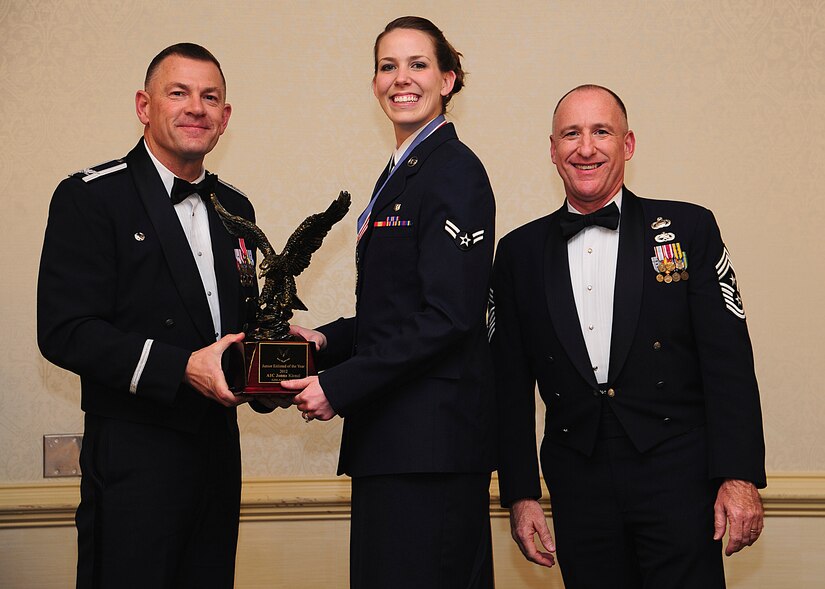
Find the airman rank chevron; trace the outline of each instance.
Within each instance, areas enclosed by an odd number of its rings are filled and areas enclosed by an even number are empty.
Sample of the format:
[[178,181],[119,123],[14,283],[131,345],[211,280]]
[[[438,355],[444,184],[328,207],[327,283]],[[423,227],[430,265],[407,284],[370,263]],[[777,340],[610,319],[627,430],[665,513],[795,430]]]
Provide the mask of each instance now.
[[90,167],[71,174],[69,175],[72,177],[77,177],[87,183],[107,175],[127,169],[127,163],[120,159],[117,159]]
[[745,320],[746,317],[734,270],[727,249],[723,245],[723,253],[716,265],[716,270],[719,284],[725,306],[732,314],[740,319]]
[[444,229],[453,239],[455,244],[460,250],[465,251],[470,249],[484,238],[484,230],[480,230],[470,233],[462,230],[450,220],[446,220]]

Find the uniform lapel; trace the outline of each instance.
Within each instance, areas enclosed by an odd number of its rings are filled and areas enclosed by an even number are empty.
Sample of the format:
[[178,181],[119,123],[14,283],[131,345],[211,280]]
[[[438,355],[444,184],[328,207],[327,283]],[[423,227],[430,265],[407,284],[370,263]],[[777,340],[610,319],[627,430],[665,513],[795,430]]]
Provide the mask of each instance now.
[[612,384],[616,380],[627,357],[637,326],[640,313],[645,263],[644,252],[644,220],[640,200],[632,193],[624,187],[622,202],[619,242],[614,297],[613,322],[611,339],[608,381]]
[[[546,300],[556,334],[571,361],[587,383],[595,388],[597,384],[582,333],[574,298],[570,277],[567,243],[562,234],[559,224],[560,215],[558,211],[550,217],[544,256],[544,273]],[[565,202],[560,211],[567,206]]]
[[[371,235],[374,219],[374,206],[370,218],[368,221],[368,225],[360,240],[358,240],[356,250],[356,258],[360,259],[362,253],[365,246]],[[370,201],[375,194],[384,184],[388,176],[389,170],[389,164],[387,164],[376,182],[373,192],[370,196]],[[356,226],[356,232],[361,228]]]
[[[219,295],[222,332],[227,333],[232,333],[238,330],[240,323],[238,314],[239,309],[236,303],[239,299],[240,279],[234,254],[234,250],[238,245],[237,238],[233,237],[225,228],[213,206],[208,201],[204,201],[207,209],[217,286]],[[215,192],[219,192],[217,186]]]
[[126,156],[135,186],[158,236],[173,281],[194,324],[206,342],[214,342],[214,329],[208,304],[198,270],[179,220],[174,210],[158,173],[141,140],[136,147]]

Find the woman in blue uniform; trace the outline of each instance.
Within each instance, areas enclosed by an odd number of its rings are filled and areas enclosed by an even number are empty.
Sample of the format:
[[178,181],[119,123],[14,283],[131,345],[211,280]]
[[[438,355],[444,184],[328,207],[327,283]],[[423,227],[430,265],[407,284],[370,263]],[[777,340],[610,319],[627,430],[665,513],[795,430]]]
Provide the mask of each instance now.
[[457,137],[454,126],[445,119],[448,103],[465,85],[459,54],[431,21],[417,17],[402,17],[389,23],[376,40],[373,92],[395,131],[395,147],[390,162],[381,173],[371,199],[357,223],[357,314],[312,330],[293,328],[319,346],[320,376],[284,383],[285,387],[300,391],[294,400],[306,420],[345,418],[338,473],[352,476],[351,581],[352,588],[485,588],[493,586],[489,514],[489,481],[495,465],[494,396],[485,315],[494,240],[495,203],[484,165]]

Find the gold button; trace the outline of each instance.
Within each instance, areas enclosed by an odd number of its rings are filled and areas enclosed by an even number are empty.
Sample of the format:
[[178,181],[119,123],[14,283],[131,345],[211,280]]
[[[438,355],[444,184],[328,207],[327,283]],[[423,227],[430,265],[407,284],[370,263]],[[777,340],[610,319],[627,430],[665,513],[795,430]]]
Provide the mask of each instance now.
[[661,344],[659,341],[656,341],[655,343],[654,341],[653,348],[656,352],[657,351],[661,349]]
[[612,398],[613,397],[615,396],[615,392],[613,388],[609,388],[607,392],[607,395]]

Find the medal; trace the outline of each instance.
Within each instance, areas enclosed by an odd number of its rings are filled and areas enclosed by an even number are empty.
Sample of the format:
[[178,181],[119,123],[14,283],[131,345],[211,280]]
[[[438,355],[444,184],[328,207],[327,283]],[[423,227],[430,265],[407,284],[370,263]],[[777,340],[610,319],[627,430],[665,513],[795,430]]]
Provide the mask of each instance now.
[[256,280],[255,273],[255,264],[253,254],[253,250],[248,249],[243,238],[239,238],[238,243],[239,247],[235,249],[235,254],[236,264],[238,269],[240,282],[243,287],[250,287],[254,285]]
[[[688,263],[687,258],[687,254],[681,247],[680,243],[661,243],[658,235],[656,240],[662,244],[654,246],[654,256],[650,258],[654,268],[657,272],[656,277],[657,282],[669,284],[687,280],[689,277],[687,270]],[[667,221],[667,225],[661,225],[666,226],[670,224],[669,220],[660,220],[656,221]]]
[[[393,174],[397,171],[403,161],[406,161],[407,166],[411,168],[416,166],[418,162],[418,157],[411,154],[418,146],[423,141],[439,128],[447,122],[443,114],[437,117],[428,123],[415,139],[395,165],[389,170],[388,175],[381,186],[376,188],[365,210],[359,215],[356,227],[357,231],[357,237],[356,242],[360,240],[366,231],[369,225],[369,220],[374,204]],[[400,205],[396,205],[396,211],[400,210]]]

